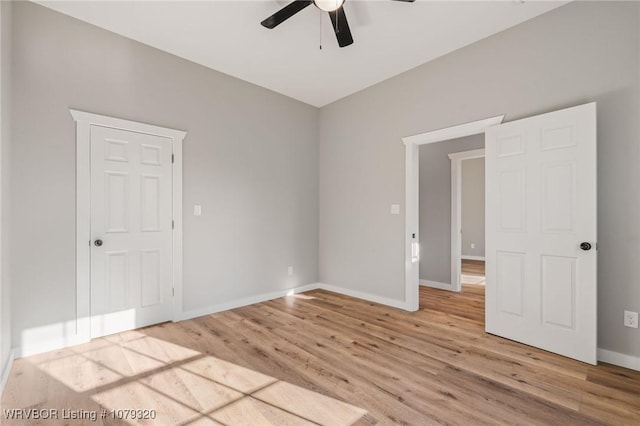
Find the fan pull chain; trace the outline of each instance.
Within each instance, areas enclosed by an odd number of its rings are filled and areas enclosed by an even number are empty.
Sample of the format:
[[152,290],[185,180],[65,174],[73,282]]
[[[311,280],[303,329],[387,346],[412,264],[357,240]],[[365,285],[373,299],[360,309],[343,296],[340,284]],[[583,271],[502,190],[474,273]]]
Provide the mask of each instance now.
[[322,13],[319,13],[319,50],[322,50]]

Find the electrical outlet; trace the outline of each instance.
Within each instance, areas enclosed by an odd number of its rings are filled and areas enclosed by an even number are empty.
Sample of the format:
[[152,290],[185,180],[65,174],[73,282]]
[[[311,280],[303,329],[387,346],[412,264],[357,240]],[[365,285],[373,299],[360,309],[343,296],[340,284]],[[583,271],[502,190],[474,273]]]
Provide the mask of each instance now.
[[288,275],[291,276],[292,276],[294,271],[293,266],[289,266],[288,269]]
[[470,245],[471,249],[475,249],[475,243],[471,243]]
[[624,311],[624,326],[634,328],[638,328],[638,312],[628,311]]

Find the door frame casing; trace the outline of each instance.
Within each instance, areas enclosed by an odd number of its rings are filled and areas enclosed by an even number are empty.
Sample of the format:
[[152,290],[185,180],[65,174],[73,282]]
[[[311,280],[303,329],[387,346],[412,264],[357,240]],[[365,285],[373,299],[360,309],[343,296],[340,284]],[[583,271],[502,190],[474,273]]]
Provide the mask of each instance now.
[[461,270],[462,248],[462,236],[461,232],[462,224],[462,161],[467,160],[476,159],[485,157],[485,148],[448,154],[448,156],[451,161],[451,290],[457,292],[461,292]]
[[419,176],[419,146],[431,143],[435,143],[467,136],[483,133],[488,128],[502,123],[505,115],[501,115],[479,120],[402,138],[405,148],[405,283],[405,309],[409,311],[415,311],[419,309]]
[[164,137],[172,140],[173,165],[172,170],[172,213],[174,224],[172,236],[172,260],[173,264],[172,285],[174,292],[172,303],[172,317],[174,321],[179,318],[182,311],[183,302],[182,209],[182,145],[187,132],[103,115],[76,110],[68,109],[76,123],[76,332],[78,341],[87,341],[91,339],[90,259],[91,245],[90,211],[91,201],[91,176],[90,135],[91,125]]

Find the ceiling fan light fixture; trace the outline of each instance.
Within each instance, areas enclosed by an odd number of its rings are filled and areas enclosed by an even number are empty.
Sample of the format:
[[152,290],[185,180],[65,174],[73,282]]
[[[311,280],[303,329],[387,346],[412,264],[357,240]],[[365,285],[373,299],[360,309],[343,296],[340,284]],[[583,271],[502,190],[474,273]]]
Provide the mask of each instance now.
[[[353,44],[353,39],[345,12],[343,7],[345,0],[294,0],[261,22],[262,26],[269,29],[273,29],[306,8],[313,4],[319,9],[328,13],[340,48]],[[409,3],[416,0],[394,0]]]
[[344,1],[345,0],[313,0],[314,5],[320,9],[327,12],[332,12],[338,9],[343,5]]

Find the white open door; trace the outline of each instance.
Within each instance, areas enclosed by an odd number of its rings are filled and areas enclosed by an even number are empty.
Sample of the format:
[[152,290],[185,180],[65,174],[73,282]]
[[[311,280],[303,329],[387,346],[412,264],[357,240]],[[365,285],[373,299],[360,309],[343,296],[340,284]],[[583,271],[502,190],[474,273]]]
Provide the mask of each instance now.
[[597,264],[596,127],[596,104],[592,103],[499,125],[486,130],[486,331],[513,340],[596,365],[597,337],[597,289],[596,268]]

